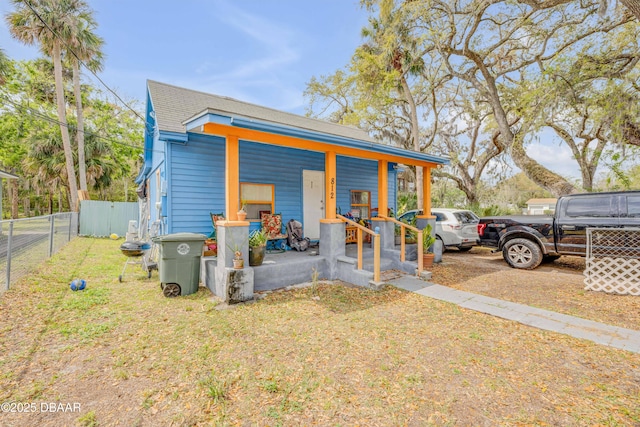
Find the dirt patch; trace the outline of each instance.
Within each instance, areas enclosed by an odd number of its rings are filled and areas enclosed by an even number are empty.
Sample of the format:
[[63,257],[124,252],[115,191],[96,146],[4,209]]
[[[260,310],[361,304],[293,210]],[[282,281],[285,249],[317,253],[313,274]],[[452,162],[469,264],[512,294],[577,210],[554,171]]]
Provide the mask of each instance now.
[[556,261],[543,264],[535,270],[520,270],[509,267],[503,259],[501,253],[493,253],[485,248],[475,248],[465,253],[453,250],[444,253],[442,263],[434,265],[432,281],[453,288],[524,304],[626,328],[640,330],[640,297],[636,296],[610,294],[585,290],[584,277],[585,259],[578,257],[562,257]]
[[[194,295],[169,299],[162,295],[155,271],[150,281],[142,271],[129,270],[124,284],[117,281],[124,261],[117,241],[77,238],[43,268],[0,297],[0,403],[35,405],[35,412],[0,412],[0,426],[258,426],[325,425],[408,426],[640,425],[640,355],[549,332],[464,309],[392,287],[376,291],[334,283],[269,293],[254,303],[220,311],[209,290],[202,288]],[[467,275],[473,267],[479,278],[450,278],[450,282],[492,290],[491,283],[505,277],[515,287],[522,282],[517,271],[505,269],[499,260],[472,261],[487,254],[474,251],[469,255],[448,253],[434,277],[442,281],[449,275]],[[579,272],[555,266],[557,273],[529,272],[534,277],[562,278],[579,288]],[[87,280],[86,291],[70,292],[68,282],[77,276]],[[42,411],[48,403],[80,405],[78,410]],[[504,296],[519,294],[505,285]]]

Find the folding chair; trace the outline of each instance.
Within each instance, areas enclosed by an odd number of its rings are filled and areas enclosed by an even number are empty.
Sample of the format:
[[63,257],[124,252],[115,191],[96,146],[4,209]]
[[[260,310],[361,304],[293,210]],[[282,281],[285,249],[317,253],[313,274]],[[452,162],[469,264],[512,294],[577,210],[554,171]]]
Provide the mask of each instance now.
[[218,221],[225,220],[224,213],[215,214],[210,212],[211,219],[213,228],[213,230],[208,237],[208,238],[213,239],[217,239],[217,235],[216,222]]

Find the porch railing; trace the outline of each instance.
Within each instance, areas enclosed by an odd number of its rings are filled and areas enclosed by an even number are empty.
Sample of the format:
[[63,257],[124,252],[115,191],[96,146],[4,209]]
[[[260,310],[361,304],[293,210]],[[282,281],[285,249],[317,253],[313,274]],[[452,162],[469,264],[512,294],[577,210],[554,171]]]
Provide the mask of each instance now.
[[406,238],[406,229],[410,230],[416,233],[417,237],[417,257],[418,269],[417,273],[419,277],[422,273],[424,267],[423,264],[423,247],[422,243],[423,239],[423,231],[415,227],[400,221],[394,218],[383,216],[379,216],[379,218],[383,218],[385,221],[389,221],[400,227],[401,238],[400,259],[403,263],[406,258],[405,248],[406,244],[405,240]]
[[374,282],[380,282],[380,235],[369,229],[343,216],[338,214],[337,217],[347,224],[356,228],[357,238],[357,261],[358,269],[362,271],[363,263],[363,233],[369,234],[372,238],[374,250]]

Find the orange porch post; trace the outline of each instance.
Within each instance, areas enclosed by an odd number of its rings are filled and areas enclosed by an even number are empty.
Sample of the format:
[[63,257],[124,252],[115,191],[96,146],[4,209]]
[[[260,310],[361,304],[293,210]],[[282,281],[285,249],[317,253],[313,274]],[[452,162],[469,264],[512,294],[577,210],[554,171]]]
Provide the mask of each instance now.
[[330,151],[325,153],[325,219],[331,220],[336,219],[336,210],[337,206],[336,199],[336,190],[337,186],[336,173],[336,152]]
[[431,167],[424,167],[423,170],[423,216],[430,218],[432,217],[431,212]]
[[225,169],[225,187],[226,193],[225,206],[227,218],[232,221],[238,221],[237,213],[239,209],[239,137],[232,135],[226,135],[226,142]]
[[388,214],[388,160],[379,160],[378,163],[378,215],[386,217]]

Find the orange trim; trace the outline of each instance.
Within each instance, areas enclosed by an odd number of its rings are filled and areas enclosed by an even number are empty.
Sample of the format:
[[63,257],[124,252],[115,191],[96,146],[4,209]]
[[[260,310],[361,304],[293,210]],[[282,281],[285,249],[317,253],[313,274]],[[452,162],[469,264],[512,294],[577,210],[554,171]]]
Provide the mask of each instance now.
[[426,166],[423,170],[423,210],[424,214],[430,216],[431,212],[431,168]]
[[239,140],[238,136],[232,135],[226,135],[226,142],[225,169],[225,177],[226,199],[225,204],[226,210],[226,214],[229,220],[234,221],[238,219],[237,214],[239,207],[239,196],[240,192],[239,177]]
[[380,160],[378,163],[378,213],[383,212],[388,212],[388,161],[384,160]]
[[336,189],[337,191],[336,166],[336,152],[330,151],[325,153],[325,219],[336,219],[337,196]]
[[377,152],[373,152],[364,150],[297,138],[288,136],[278,135],[254,130],[238,128],[226,125],[212,123],[208,123],[203,126],[203,132],[221,136],[233,135],[244,140],[255,142],[289,147],[299,149],[323,152],[332,152],[335,154],[374,160],[379,160],[383,159],[389,162],[393,162],[426,167],[436,167],[436,163],[411,159],[403,156],[386,154]]

